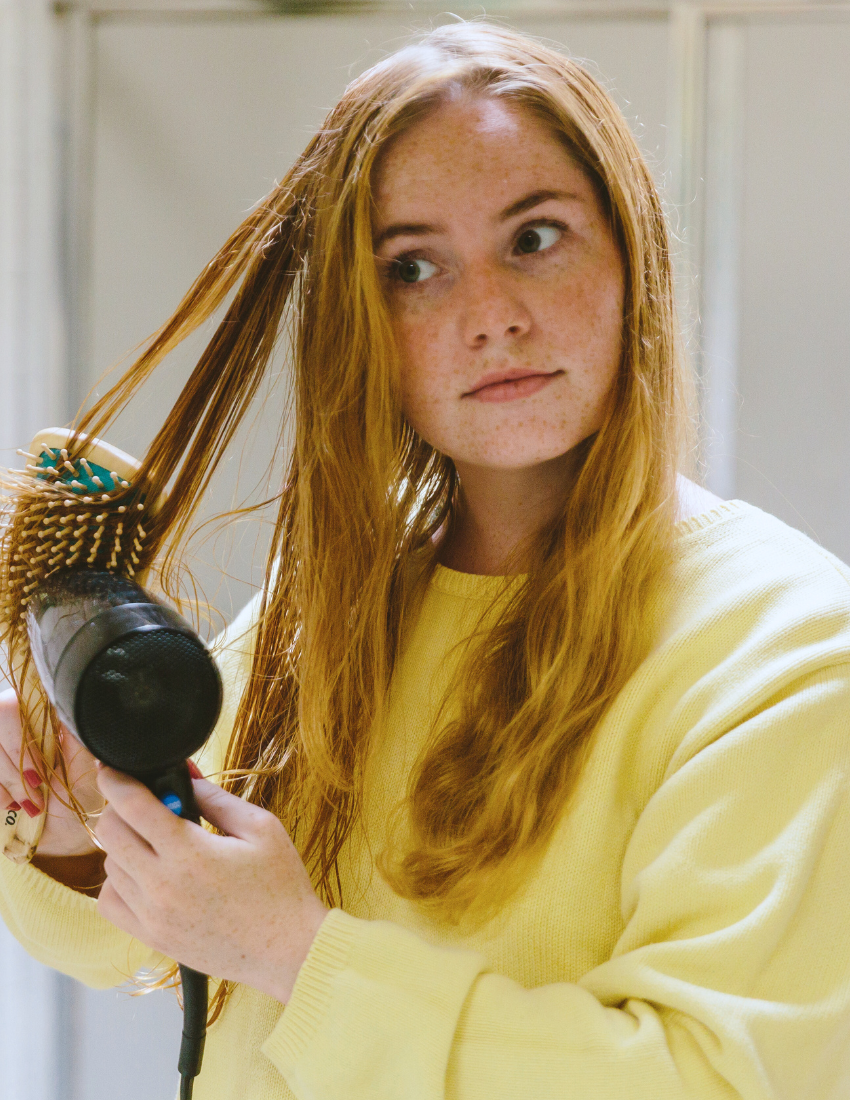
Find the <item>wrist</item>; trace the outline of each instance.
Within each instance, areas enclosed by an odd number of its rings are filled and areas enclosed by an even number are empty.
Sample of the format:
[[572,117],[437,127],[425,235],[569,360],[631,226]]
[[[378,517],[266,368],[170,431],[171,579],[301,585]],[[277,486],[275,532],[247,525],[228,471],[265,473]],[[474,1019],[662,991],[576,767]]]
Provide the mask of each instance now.
[[73,857],[90,855],[100,850],[92,837],[92,833],[75,813],[65,812],[63,807],[51,803],[48,808],[43,830],[39,841],[37,850],[40,855],[55,857]]
[[272,994],[281,1004],[286,1005],[291,997],[296,980],[327,914],[331,911],[316,897],[316,903],[305,916],[303,926],[303,934],[299,939],[299,947],[294,953],[295,957],[287,969],[286,978]]
[[52,858],[74,858],[92,856],[101,851],[92,841],[87,832],[81,835],[65,836],[42,836],[37,848],[37,855]]

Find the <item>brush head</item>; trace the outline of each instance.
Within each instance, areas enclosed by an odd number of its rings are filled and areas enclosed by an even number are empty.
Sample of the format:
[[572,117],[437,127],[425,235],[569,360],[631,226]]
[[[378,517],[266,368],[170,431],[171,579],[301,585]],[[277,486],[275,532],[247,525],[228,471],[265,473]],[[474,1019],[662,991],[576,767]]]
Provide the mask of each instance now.
[[156,508],[133,483],[140,466],[131,457],[99,440],[53,428],[37,434],[25,456],[28,460],[25,471],[10,470],[2,482],[8,506],[0,542],[0,615],[10,627],[19,624],[33,592],[52,574],[67,569],[88,569],[118,573],[139,580],[151,561],[145,551],[147,528]]

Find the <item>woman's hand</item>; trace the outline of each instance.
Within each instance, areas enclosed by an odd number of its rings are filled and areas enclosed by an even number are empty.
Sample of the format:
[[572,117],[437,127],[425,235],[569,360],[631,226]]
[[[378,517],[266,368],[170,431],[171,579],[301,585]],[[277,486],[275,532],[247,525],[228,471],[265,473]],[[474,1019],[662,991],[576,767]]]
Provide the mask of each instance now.
[[[23,773],[20,765],[23,736],[19,708],[15,692],[10,689],[0,693],[0,809],[15,808],[34,816],[45,811],[45,801],[39,788],[42,780],[29,754],[24,754]],[[74,811],[67,806],[68,796],[54,775],[51,784],[46,819],[38,845],[38,856],[75,856],[97,851],[91,838]],[[87,813],[97,813],[103,806],[103,798],[97,787],[95,759],[76,738],[64,731],[60,737],[59,750],[64,758],[69,785],[75,796]]]
[[281,822],[274,815],[201,779],[194,780],[195,795],[204,818],[228,835],[219,836],[174,815],[141,783],[111,768],[99,767],[99,787],[108,804],[97,825],[97,836],[106,851],[107,879],[97,900],[100,914],[150,947],[201,972],[251,986],[287,1003],[296,977],[328,909],[315,894],[308,873]]

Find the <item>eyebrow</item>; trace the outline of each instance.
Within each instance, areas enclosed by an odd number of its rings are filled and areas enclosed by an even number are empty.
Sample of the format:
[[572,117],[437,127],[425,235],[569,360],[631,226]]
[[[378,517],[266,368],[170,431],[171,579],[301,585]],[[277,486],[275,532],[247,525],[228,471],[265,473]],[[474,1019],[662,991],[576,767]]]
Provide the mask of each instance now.
[[[497,222],[504,222],[546,201],[554,199],[563,200],[583,201],[578,193],[558,190],[541,189],[532,192],[506,207],[497,217]],[[422,236],[444,232],[442,227],[424,223],[397,223],[389,226],[377,237],[374,247],[376,250],[386,242],[400,236]]]

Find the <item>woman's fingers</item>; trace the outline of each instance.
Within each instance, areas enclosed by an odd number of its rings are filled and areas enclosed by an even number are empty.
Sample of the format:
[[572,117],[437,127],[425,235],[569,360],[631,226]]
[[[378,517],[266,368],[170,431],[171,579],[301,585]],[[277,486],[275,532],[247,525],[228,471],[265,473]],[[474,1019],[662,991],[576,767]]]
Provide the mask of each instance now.
[[23,737],[18,702],[12,689],[0,693],[0,783],[10,797],[6,804],[0,808],[5,809],[9,801],[15,801],[33,817],[44,810],[44,799],[40,789],[42,780],[34,765],[30,754],[25,750],[21,758],[22,741]]
[[81,742],[62,727],[60,727],[59,744],[69,785],[87,812],[96,812],[103,808],[104,800],[97,785],[97,762],[94,756],[83,746]]
[[122,930],[139,939],[145,932],[133,911],[122,898],[115,886],[112,878],[107,877],[100,891],[97,901],[98,913]]
[[[103,808],[103,799],[97,788],[94,758],[75,738],[60,728],[59,741],[59,756],[47,790],[29,752],[24,754],[22,767],[21,762],[23,735],[19,706],[14,690],[0,691],[0,813],[13,802],[25,813],[34,817],[44,813],[48,803],[38,848],[44,855],[75,855],[93,851],[94,847],[87,827],[80,819],[73,805],[73,800],[88,815],[96,813]],[[68,788],[73,792],[74,800],[69,799]]]
[[111,886],[131,911],[136,915],[144,906],[144,896],[136,881],[113,857],[109,856],[104,863],[104,871]]
[[29,796],[22,801],[22,807],[32,816],[37,816],[31,812],[34,804],[38,813],[43,812],[46,803],[41,788],[43,781],[34,767],[25,768],[21,772],[24,783],[24,789]]
[[[2,811],[16,811],[21,809],[20,804],[2,784],[0,784],[0,816],[2,816]],[[10,825],[12,822],[8,822]]]
[[5,792],[3,797],[9,796],[0,808],[5,810],[13,801],[31,817],[35,817],[44,810],[44,797],[36,785],[30,786],[24,778],[16,761],[11,758],[4,745],[0,744],[0,781]]
[[98,771],[98,786],[110,805],[105,813],[112,811],[119,815],[128,826],[145,841],[152,850],[170,849],[185,833],[187,829],[199,829],[199,827],[178,817],[168,809],[142,783],[128,775],[105,766],[99,766]]
[[205,779],[194,779],[193,785],[197,801],[203,817],[227,836],[245,840],[254,840],[271,822],[268,813],[261,808],[227,791]]
[[150,861],[157,858],[152,846],[109,804],[100,816],[96,830],[98,840],[114,865],[118,865],[131,875],[134,870],[143,870],[150,865]]

